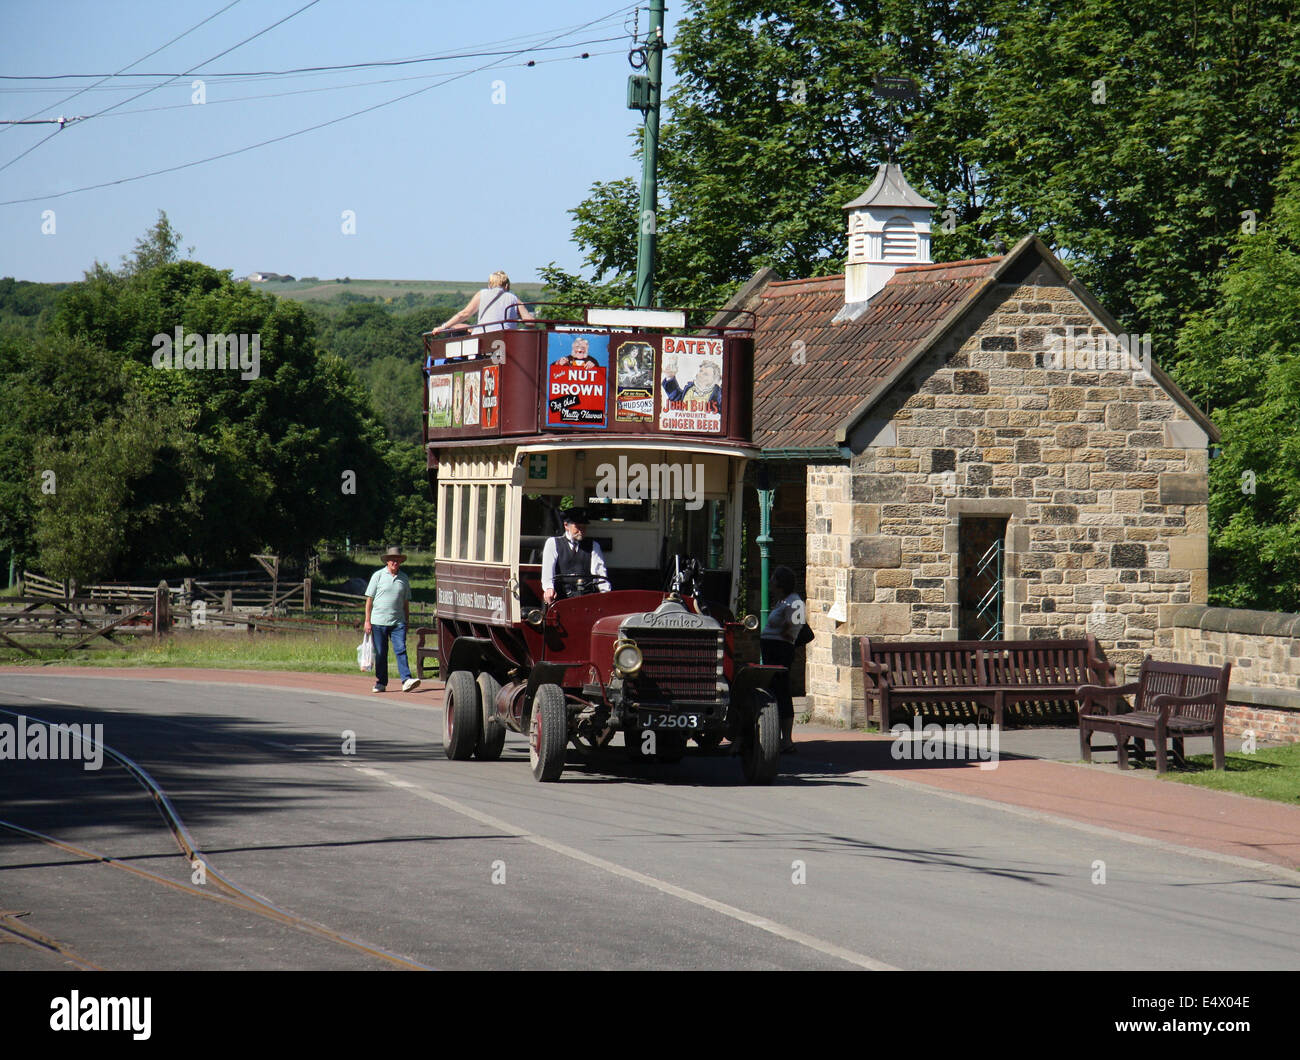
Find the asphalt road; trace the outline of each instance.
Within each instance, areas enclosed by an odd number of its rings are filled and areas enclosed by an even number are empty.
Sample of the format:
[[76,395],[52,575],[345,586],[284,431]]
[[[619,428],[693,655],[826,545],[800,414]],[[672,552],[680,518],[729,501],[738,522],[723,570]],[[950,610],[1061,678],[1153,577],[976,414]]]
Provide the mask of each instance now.
[[53,722],[101,722],[104,742],[139,764],[160,784],[215,871],[303,923],[225,897],[210,878],[200,885],[148,793],[116,763],[88,772],[80,762],[0,762],[0,819],[115,861],[94,860],[0,828],[0,969],[95,967],[115,969],[300,969],[428,967],[442,969],[1300,969],[1300,885],[1284,878],[896,784],[804,756],[783,759],[784,773],[772,787],[748,787],[734,758],[691,754],[675,766],[627,764],[619,751],[588,763],[574,753],[559,784],[534,782],[523,737],[511,735],[499,763],[449,762],[440,749],[441,714],[432,694],[369,697],[186,682],[6,675],[0,678],[0,708]]

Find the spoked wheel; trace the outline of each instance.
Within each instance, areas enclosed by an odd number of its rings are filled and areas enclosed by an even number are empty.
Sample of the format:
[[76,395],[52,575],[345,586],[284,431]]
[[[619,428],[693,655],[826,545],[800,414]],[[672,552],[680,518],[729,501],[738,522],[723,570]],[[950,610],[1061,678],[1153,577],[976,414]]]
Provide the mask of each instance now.
[[533,774],[537,780],[545,782],[557,780],[563,769],[568,741],[568,721],[564,693],[558,685],[545,684],[538,687],[533,699],[529,738],[529,756]]
[[475,756],[481,761],[496,761],[502,753],[507,730],[504,722],[495,715],[495,701],[501,687],[499,683],[491,674],[485,672],[478,675],[477,682],[477,690],[480,709],[480,726],[479,737],[474,752]]
[[780,722],[778,705],[771,693],[758,689],[754,693],[753,716],[747,721],[748,728],[743,737],[741,758],[744,775],[748,782],[756,784],[770,784],[778,773],[780,746]]
[[443,748],[447,758],[454,760],[467,760],[472,756],[479,739],[480,715],[478,700],[478,688],[473,674],[466,670],[452,672],[447,680],[444,704],[443,737]]

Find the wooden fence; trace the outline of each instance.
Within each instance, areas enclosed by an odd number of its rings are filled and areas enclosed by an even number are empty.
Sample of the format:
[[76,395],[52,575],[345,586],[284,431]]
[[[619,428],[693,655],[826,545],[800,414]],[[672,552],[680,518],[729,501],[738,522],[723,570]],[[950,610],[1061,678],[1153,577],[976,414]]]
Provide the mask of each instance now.
[[111,601],[86,595],[57,598],[46,596],[27,596],[4,599],[0,611],[0,641],[36,658],[36,653],[13,637],[20,636],[52,636],[58,644],[68,637],[70,648],[81,648],[99,636],[111,641],[121,634],[161,636],[172,628],[171,593],[164,581],[151,591],[151,597],[143,599],[121,598]]
[[[29,571],[22,572],[23,596],[5,603],[25,606],[0,608],[0,634],[53,633],[58,639],[78,629],[88,636],[73,646],[79,646],[95,636],[148,631],[157,635],[177,629],[288,631],[360,628],[364,621],[366,596],[314,588],[311,576],[291,583],[279,583],[277,579],[185,578],[179,587],[133,585],[126,583],[107,583],[78,587],[74,582],[62,583]],[[411,610],[411,628],[434,624],[435,610]],[[5,625],[8,617],[18,624]],[[56,605],[52,609],[37,605]]]

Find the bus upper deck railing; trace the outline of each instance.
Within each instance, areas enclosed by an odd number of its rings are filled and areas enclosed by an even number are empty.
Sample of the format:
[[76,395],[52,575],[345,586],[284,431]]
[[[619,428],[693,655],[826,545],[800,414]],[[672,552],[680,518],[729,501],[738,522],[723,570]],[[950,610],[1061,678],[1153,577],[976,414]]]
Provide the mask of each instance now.
[[[750,335],[754,328],[755,314],[750,310],[689,308],[643,309],[604,306],[584,303],[527,302],[519,304],[532,311],[535,307],[553,310],[580,310],[580,315],[501,321],[484,324],[463,324],[444,330],[437,329],[422,333],[428,367],[436,343],[445,343],[506,331],[561,331],[584,330],[616,332],[701,333],[717,336],[732,334]],[[693,314],[703,317],[703,323],[691,323]],[[489,352],[478,356],[490,356]]]

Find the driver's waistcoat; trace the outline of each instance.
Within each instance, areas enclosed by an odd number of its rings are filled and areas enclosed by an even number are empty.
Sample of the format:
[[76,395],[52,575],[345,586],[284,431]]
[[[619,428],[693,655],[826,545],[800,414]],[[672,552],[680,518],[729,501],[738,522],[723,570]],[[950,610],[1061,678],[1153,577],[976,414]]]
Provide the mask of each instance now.
[[[592,556],[591,545],[586,541],[579,542],[576,552],[571,546],[570,539],[564,535],[555,537],[556,557],[554,574],[559,575],[573,575],[590,576],[592,572]],[[574,592],[574,584],[556,583],[556,590],[561,596]]]

